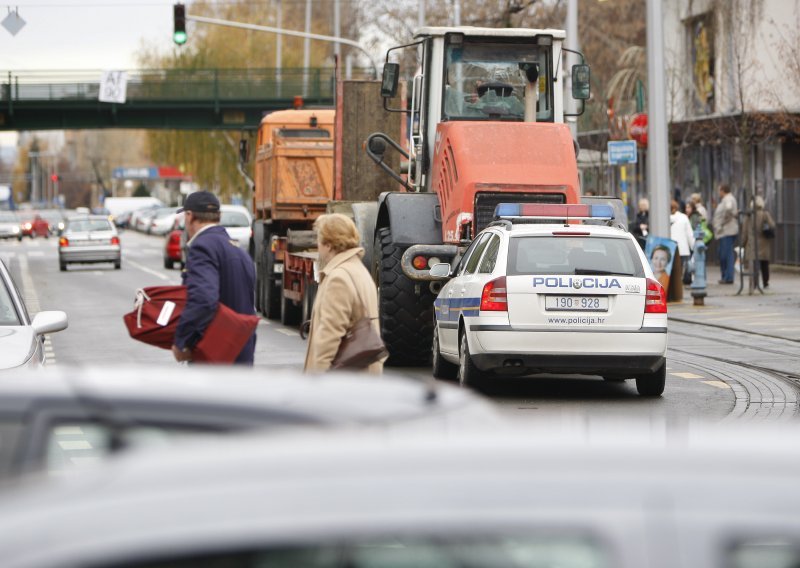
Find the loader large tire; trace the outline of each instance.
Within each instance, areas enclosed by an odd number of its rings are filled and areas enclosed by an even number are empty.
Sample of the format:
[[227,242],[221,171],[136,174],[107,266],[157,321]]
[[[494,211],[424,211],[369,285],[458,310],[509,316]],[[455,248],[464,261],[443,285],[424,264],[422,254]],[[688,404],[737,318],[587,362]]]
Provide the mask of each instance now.
[[404,250],[392,243],[390,228],[382,228],[378,232],[374,249],[375,275],[379,288],[379,303],[380,325],[383,339],[389,353],[387,364],[397,366],[429,365],[431,359],[433,308],[434,295],[430,291],[427,282],[417,282],[406,277],[401,268],[401,258]]

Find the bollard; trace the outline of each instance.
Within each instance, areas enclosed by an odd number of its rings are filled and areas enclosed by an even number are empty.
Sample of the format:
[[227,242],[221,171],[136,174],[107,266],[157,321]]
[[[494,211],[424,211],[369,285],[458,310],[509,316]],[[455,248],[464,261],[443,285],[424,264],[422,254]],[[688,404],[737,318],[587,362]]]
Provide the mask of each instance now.
[[693,273],[693,280],[690,287],[695,306],[703,306],[706,295],[706,253],[707,247],[703,240],[704,233],[699,223],[694,232],[695,240],[691,262],[691,270]]

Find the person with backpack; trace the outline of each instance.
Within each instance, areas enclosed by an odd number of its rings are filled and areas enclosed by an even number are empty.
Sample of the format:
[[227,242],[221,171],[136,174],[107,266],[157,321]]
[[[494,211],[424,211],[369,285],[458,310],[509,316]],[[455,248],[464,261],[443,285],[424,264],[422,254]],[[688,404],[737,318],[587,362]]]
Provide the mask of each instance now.
[[[769,264],[772,259],[772,240],[774,239],[775,223],[769,212],[765,208],[762,196],[756,196],[754,202],[753,213],[745,218],[743,225],[742,241],[745,248],[745,257],[750,261],[756,260],[757,251],[758,264],[755,271],[760,273],[764,288],[769,287]],[[753,223],[758,234],[754,239],[753,230]]]

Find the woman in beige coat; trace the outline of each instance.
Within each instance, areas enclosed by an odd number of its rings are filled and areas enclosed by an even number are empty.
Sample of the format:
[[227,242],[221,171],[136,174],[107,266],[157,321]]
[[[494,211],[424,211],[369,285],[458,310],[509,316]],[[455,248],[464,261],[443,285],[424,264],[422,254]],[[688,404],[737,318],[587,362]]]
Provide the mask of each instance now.
[[[772,248],[774,239],[769,239],[764,236],[762,230],[765,223],[772,229],[774,234],[775,227],[775,223],[769,212],[764,209],[764,199],[760,196],[755,196],[755,202],[754,215],[747,215],[743,223],[742,242],[745,248],[745,258],[749,261],[755,260],[756,242],[759,262],[759,268],[764,288],[768,287],[769,281],[769,264],[772,259]],[[758,233],[756,238],[754,238],[752,227],[753,216],[755,219],[755,228]]]
[[[341,340],[353,325],[367,314],[374,319],[373,324],[378,332],[378,302],[376,288],[369,273],[363,264],[364,249],[359,246],[360,236],[355,224],[347,217],[341,214],[328,214],[318,218],[314,225],[317,235],[320,271],[320,281],[312,312],[304,371],[317,373],[328,371],[338,351]],[[379,361],[366,368],[369,373],[381,374],[384,361]]]

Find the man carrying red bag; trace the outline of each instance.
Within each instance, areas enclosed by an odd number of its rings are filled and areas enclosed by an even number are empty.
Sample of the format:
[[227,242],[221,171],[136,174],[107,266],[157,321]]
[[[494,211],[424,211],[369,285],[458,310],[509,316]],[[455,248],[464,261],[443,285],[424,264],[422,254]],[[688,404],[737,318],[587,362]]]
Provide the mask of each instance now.
[[[185,212],[185,225],[188,237],[186,269],[182,274],[183,282],[187,289],[187,300],[178,322],[172,351],[176,360],[180,362],[192,360],[192,350],[200,341],[216,313],[219,302],[238,313],[248,315],[255,315],[254,301],[255,273],[252,259],[228,235],[226,230],[218,224],[220,220],[220,203],[216,196],[206,190],[189,194],[181,211]],[[254,332],[234,361],[237,364],[253,365],[256,336]]]

